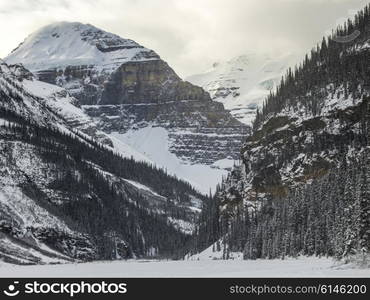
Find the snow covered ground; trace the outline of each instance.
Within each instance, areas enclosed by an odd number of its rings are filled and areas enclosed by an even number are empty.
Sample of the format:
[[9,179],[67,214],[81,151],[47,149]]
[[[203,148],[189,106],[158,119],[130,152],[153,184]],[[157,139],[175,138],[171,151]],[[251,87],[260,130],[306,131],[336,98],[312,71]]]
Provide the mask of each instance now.
[[114,132],[109,135],[113,142],[116,149],[128,157],[133,156],[136,160],[149,162],[167,170],[168,173],[190,182],[198,191],[207,194],[211,188],[213,192],[217,184],[221,182],[223,176],[227,176],[228,171],[225,169],[233,167],[234,161],[229,159],[220,160],[213,165],[190,164],[183,161],[174,154],[170,152],[170,144],[168,132],[165,128],[148,126],[137,130],[131,130],[124,134]]
[[253,261],[233,260],[210,260],[188,261],[150,261],[138,260],[87,263],[79,264],[74,264],[34,266],[17,266],[0,263],[0,277],[370,277],[370,269],[356,269],[348,265],[337,265],[330,259],[326,258],[304,257],[305,258],[278,260],[257,260]]

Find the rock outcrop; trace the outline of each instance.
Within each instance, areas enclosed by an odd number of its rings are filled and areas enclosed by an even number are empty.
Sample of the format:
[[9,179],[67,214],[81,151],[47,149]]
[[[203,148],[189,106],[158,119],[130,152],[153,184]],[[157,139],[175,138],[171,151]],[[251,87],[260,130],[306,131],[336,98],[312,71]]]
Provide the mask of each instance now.
[[119,67],[111,76],[109,81],[105,84],[101,99],[98,104],[123,104],[162,103],[170,101],[193,100],[211,102],[210,95],[200,87],[192,85],[188,82],[182,81],[163,59],[142,62],[132,62],[126,63]]

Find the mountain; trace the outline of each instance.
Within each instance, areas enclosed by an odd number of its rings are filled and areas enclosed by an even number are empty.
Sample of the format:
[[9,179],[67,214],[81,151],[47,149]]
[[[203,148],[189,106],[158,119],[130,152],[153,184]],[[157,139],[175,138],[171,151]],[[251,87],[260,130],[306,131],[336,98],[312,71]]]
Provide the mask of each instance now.
[[203,88],[210,93],[212,99],[223,104],[226,109],[230,111],[233,116],[245,124],[250,125],[255,117],[257,108],[261,106],[264,100],[271,92],[275,90],[286,70],[295,64],[297,60],[296,55],[288,53],[271,55],[259,52],[249,52],[251,53],[236,57],[228,61],[217,62],[212,65],[212,68],[200,74],[193,75],[187,78],[188,81]]
[[[168,172],[188,181],[204,193],[208,193],[210,188],[214,188],[239,156],[239,150],[244,137],[251,129],[237,120],[219,103],[212,101],[208,93],[201,88],[183,80],[154,52],[132,41],[104,31],[88,24],[60,22],[42,28],[31,35],[4,59],[9,64],[21,64],[35,75],[38,80],[64,88],[76,100],[73,105],[82,109],[83,116],[71,118],[79,130],[83,124],[83,132],[114,148],[123,155],[152,163],[160,167],[166,168]],[[96,135],[96,128],[104,132],[104,136]]]
[[175,257],[182,254],[193,233],[196,221],[206,197],[198,192],[189,184],[174,177],[146,162],[139,162],[123,157],[106,144],[98,142],[82,131],[87,129],[101,140],[109,139],[75,103],[79,102],[63,88],[37,80],[33,74],[21,65],[9,65],[0,59],[0,259],[5,262],[21,264],[36,264],[143,257]]
[[[267,98],[253,123],[253,132],[247,139],[242,149],[242,163],[234,169],[218,188],[215,198],[208,202],[201,216],[196,251],[201,251],[212,246],[215,253],[221,253],[223,258],[229,258],[241,253],[246,258],[281,258],[300,255],[325,255],[348,260],[357,255],[364,264],[369,261],[367,254],[370,249],[370,108],[370,34],[368,30],[370,23],[370,5],[356,15],[356,17],[337,29],[335,35],[324,39],[294,70],[290,69],[274,93]],[[349,36],[354,30],[362,33],[355,39],[345,43],[337,42],[339,37]]]

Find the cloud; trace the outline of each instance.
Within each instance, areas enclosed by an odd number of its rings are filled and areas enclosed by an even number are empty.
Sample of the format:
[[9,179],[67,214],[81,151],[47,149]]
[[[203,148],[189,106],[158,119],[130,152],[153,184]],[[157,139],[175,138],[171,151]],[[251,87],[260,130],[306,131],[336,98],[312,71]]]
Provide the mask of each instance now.
[[320,41],[323,35],[345,19],[352,16],[354,12],[366,5],[368,0],[202,0],[98,0],[91,1],[78,0],[0,0],[0,40],[0,57],[5,56],[21,42],[26,36],[39,27],[55,21],[78,21],[91,24],[106,30],[134,40],[156,51],[182,76],[202,71],[218,60],[224,60],[251,51],[304,53]]

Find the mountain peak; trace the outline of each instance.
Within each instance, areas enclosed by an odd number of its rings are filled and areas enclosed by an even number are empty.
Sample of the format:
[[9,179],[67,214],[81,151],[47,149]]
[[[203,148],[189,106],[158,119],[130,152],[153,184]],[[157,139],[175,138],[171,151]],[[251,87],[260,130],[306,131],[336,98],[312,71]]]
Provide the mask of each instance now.
[[48,38],[55,38],[57,39],[67,35],[72,35],[77,32],[80,36],[81,40],[90,42],[98,47],[104,47],[104,44],[112,44],[118,46],[129,48],[135,48],[133,47],[144,48],[132,40],[122,38],[119,36],[105,31],[94,26],[90,24],[85,24],[78,22],[69,22],[63,21],[59,22],[52,23],[41,28],[34,33],[34,35]]
[[233,116],[245,124],[250,125],[254,119],[257,107],[262,105],[265,98],[276,87],[287,68],[294,65],[297,55],[289,53],[273,53],[253,51],[248,51],[247,53],[234,57],[229,60],[220,61],[213,64],[211,69],[205,72],[188,77],[187,80],[196,85],[202,86],[205,90],[209,92],[213,100],[223,103],[226,109],[230,110]]
[[[100,29],[90,24],[85,24],[78,22],[67,22],[63,21],[50,24],[39,29],[30,35],[8,56],[5,59],[8,63],[21,62],[29,69],[33,71],[73,65],[95,65],[104,68],[109,68],[113,65],[121,64],[128,61],[135,60],[140,60],[159,59],[159,56],[149,49],[145,48],[132,40],[123,38],[119,36]],[[47,61],[44,57],[48,57]]]

